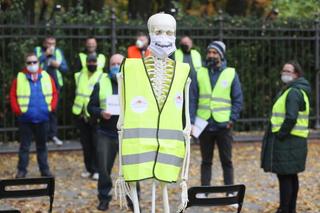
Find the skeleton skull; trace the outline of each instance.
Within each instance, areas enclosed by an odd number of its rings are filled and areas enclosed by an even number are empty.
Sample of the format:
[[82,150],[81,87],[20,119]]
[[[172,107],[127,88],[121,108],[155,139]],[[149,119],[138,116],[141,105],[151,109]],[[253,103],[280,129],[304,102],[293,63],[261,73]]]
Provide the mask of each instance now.
[[153,55],[159,58],[166,58],[176,50],[175,42],[176,26],[176,22],[173,16],[163,13],[158,13],[156,14],[151,16],[148,21],[148,28],[151,42],[150,43],[150,47],[149,47]]

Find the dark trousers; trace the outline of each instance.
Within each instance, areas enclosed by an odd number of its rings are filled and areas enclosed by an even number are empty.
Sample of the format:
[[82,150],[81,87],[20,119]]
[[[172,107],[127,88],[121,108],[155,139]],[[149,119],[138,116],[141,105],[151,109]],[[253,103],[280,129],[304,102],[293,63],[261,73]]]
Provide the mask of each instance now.
[[98,170],[99,174],[98,187],[98,197],[100,201],[104,200],[110,202],[112,196],[110,192],[112,188],[112,184],[111,173],[112,169],[118,150],[118,138],[113,138],[109,137],[101,132],[98,132],[97,148]]
[[215,144],[217,144],[220,158],[221,165],[223,170],[224,184],[229,185],[234,183],[234,175],[232,159],[232,146],[233,138],[229,129],[224,129],[217,131],[204,131],[200,136],[200,147],[202,159],[201,168],[201,185],[210,185],[212,174],[212,163],[214,151]]
[[55,136],[57,136],[57,112],[55,111],[56,112],[51,112],[49,116],[48,138],[51,139]]
[[97,147],[96,149],[97,140],[96,125],[90,123],[86,121],[82,118],[79,118],[77,124],[80,131],[80,140],[82,147],[85,167],[88,172],[92,174],[98,172],[97,165],[97,152],[96,154]]
[[20,146],[19,151],[19,156],[18,167],[17,165],[18,170],[26,173],[29,161],[29,152],[32,140],[32,136],[34,135],[36,146],[37,159],[40,172],[43,173],[49,171],[48,160],[47,161],[48,156],[47,145],[46,146],[48,127],[48,122],[36,123],[30,123],[20,122],[19,125]]
[[284,175],[280,175],[278,174],[277,176],[279,181],[280,201],[280,205],[281,213],[295,213],[296,211],[296,204],[299,187],[299,183],[298,176],[297,174]]

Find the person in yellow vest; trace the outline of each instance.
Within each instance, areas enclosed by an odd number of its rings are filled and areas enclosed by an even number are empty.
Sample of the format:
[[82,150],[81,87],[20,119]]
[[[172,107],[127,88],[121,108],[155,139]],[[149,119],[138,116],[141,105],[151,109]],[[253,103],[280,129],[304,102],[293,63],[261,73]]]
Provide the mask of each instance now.
[[74,104],[73,103],[72,112],[77,118],[77,126],[80,132],[80,141],[82,145],[84,158],[84,162],[86,171],[82,172],[81,176],[85,178],[90,177],[95,180],[98,180],[99,176],[97,165],[96,145],[97,141],[96,130],[96,123],[94,119],[91,119],[87,110],[87,106],[89,102],[91,94],[94,88],[94,85],[107,77],[105,72],[103,74],[103,68],[98,66],[98,60],[96,54],[90,54],[86,59],[86,66],[82,68],[80,72],[75,73],[75,86],[76,84]]
[[[127,193],[133,202],[134,212],[140,213],[139,202],[136,187],[136,181],[142,182],[147,179],[153,179],[152,194],[152,212],[155,212],[155,196],[157,183],[162,187],[163,203],[163,212],[170,213],[169,200],[167,189],[167,184],[176,182],[181,179],[182,194],[181,196],[182,200],[180,208],[184,209],[187,203],[187,178],[190,149],[190,129],[188,102],[189,98],[189,82],[188,77],[190,68],[188,64],[174,61],[168,57],[176,50],[175,44],[176,22],[171,15],[163,13],[159,13],[150,17],[148,21],[148,27],[151,40],[149,48],[151,51],[151,56],[140,59],[125,59],[122,65],[119,81],[121,110],[118,125],[119,130],[120,128],[119,139],[119,177],[116,183],[116,189],[120,190],[120,195],[123,195],[123,190]],[[183,117],[187,118],[183,126]],[[128,190],[128,185],[130,185],[130,190]]]
[[[116,75],[120,72],[120,66],[124,58],[121,54],[115,54],[111,56],[108,77],[102,79],[95,84],[88,106],[88,111],[91,117],[99,121],[99,126],[97,132],[97,154],[99,178],[98,183],[98,195],[99,203],[97,207],[98,210],[104,211],[109,208],[109,204],[112,198],[111,192],[112,186],[112,182],[111,173],[115,158],[118,152],[118,135],[117,124],[119,116],[119,112],[115,112],[114,109],[119,109],[119,105],[114,101],[118,99],[118,87]],[[112,106],[113,108],[109,110],[108,106]],[[107,99],[112,100],[107,104]]]
[[234,68],[227,67],[225,55],[226,47],[222,41],[212,41],[207,48],[206,65],[197,71],[196,75],[192,77],[192,81],[190,91],[190,115],[193,126],[193,132],[198,124],[195,120],[206,120],[208,124],[199,137],[202,160],[201,165],[201,185],[205,186],[210,185],[212,174],[212,162],[215,144],[217,144],[221,163],[223,171],[224,184],[229,185],[234,183],[234,172],[232,160],[232,146],[233,138],[231,132],[233,125],[238,118],[242,107],[243,97],[239,78]]
[[193,49],[193,43],[192,39],[188,36],[182,36],[180,40],[180,48],[176,50],[174,54],[173,55],[173,60],[175,60],[181,62],[188,63],[190,66],[190,75],[191,75],[196,72],[196,71],[202,67],[202,59],[200,54],[197,50]]
[[82,70],[86,65],[86,59],[89,54],[96,54],[97,56],[97,61],[99,69],[107,70],[106,63],[106,58],[104,54],[96,52],[98,51],[98,44],[96,38],[92,36],[91,36],[87,38],[86,37],[85,46],[85,50],[79,53],[77,56],[75,64],[75,71],[77,72]]
[[20,142],[19,155],[16,178],[22,178],[26,177],[29,160],[29,152],[32,140],[32,136],[34,136],[36,144],[37,159],[41,176],[46,176],[48,177],[53,176],[50,171],[47,158],[48,158],[48,154],[46,142],[48,135],[48,130],[49,114],[56,110],[58,95],[54,81],[47,72],[41,69],[37,56],[33,53],[28,53],[25,59],[25,68],[19,72],[16,79],[12,83],[10,94],[10,100],[12,111],[16,114],[18,118]]
[[281,71],[281,79],[284,84],[284,86],[277,95],[274,100],[271,112],[271,117],[263,139],[261,155],[261,166],[265,172],[271,172],[277,174],[280,192],[280,204],[277,213],[296,213],[296,205],[299,187],[298,173],[303,172],[305,169],[307,154],[307,143],[309,120],[311,88],[309,82],[303,76],[303,70],[297,61],[289,61],[284,64]]
[[[43,47],[39,46],[35,47],[34,52],[38,58],[41,68],[47,72],[53,79],[55,83],[57,89],[60,94],[63,86],[63,82],[62,73],[66,73],[68,70],[68,66],[63,53],[61,49],[56,47],[56,38],[50,35],[45,38],[43,42]],[[52,141],[59,146],[63,145],[63,141],[58,138],[58,125],[57,110],[51,113],[50,115],[49,128],[48,139]],[[58,101],[58,107],[59,105],[59,99]]]

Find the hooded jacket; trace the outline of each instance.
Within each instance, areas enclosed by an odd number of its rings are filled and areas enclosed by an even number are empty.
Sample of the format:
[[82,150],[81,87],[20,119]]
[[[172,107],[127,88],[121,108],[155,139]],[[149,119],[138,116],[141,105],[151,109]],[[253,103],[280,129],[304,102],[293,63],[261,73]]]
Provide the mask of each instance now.
[[309,83],[305,78],[301,77],[288,84],[288,85],[281,90],[275,98],[274,102],[289,88],[291,88],[286,99],[286,112],[284,121],[279,131],[280,132],[272,133],[270,119],[269,120],[268,126],[263,139],[261,155],[261,167],[267,172],[271,172],[279,174],[295,174],[305,170],[305,166],[307,154],[307,139],[289,134],[297,122],[298,112],[305,110],[305,103],[301,89],[305,91],[310,101],[311,91]]

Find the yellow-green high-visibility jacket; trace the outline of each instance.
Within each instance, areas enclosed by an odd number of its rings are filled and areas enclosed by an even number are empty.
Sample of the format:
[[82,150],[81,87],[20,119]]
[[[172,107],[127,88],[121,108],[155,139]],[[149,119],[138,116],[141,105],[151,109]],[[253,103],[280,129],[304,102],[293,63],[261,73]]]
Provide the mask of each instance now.
[[82,69],[82,71],[74,74],[75,81],[76,87],[76,93],[73,106],[72,109],[73,114],[78,115],[82,114],[82,112],[84,116],[89,117],[89,113],[87,111],[87,106],[90,100],[90,96],[93,90],[95,84],[101,80],[103,78],[107,78],[106,74],[101,71],[103,70],[98,70],[91,74],[90,78],[89,75],[89,71],[86,69]]
[[177,181],[182,165],[185,154],[185,141],[183,133],[182,114],[183,108],[184,90],[189,71],[189,65],[185,63],[176,62],[175,65],[174,77],[171,83],[169,92],[162,108],[160,110],[144,64],[143,59],[130,59],[125,60],[122,70],[124,78],[123,92],[124,100],[124,120],[122,146],[121,154],[123,175],[126,181],[134,181],[152,178],[166,182],[173,182]]
[[[272,108],[272,114],[271,118],[272,130],[274,133],[279,131],[284,121],[286,112],[286,99],[291,88],[289,88],[279,97],[275,103]],[[299,111],[296,124],[295,125],[291,131],[290,134],[296,136],[307,138],[309,132],[308,128],[309,122],[309,114],[310,108],[309,101],[308,97],[305,92],[302,89],[300,90],[303,95],[304,101],[306,105],[305,107],[305,111]]]
[[[57,77],[58,83],[58,84],[61,88],[63,85],[63,78],[61,72],[57,69],[55,69]],[[62,60],[62,56],[61,52],[56,49],[54,53],[55,56],[57,61],[61,62]],[[35,48],[36,52],[36,55],[39,59],[42,53],[41,52],[41,47],[37,47]],[[41,68],[43,69],[44,64],[41,64]]]
[[214,88],[212,90],[208,68],[202,67],[197,73],[197,77],[199,88],[199,99],[198,103],[197,112],[196,111],[197,116],[205,120],[209,119],[211,115],[215,121],[221,123],[230,121],[231,109],[232,105],[231,100],[231,91],[232,83],[235,77],[235,69],[230,67],[223,70],[218,78]]
[[[17,88],[16,92],[17,96],[17,101],[21,110],[22,114],[28,111],[28,107],[29,105],[31,92],[30,85],[25,73],[21,72],[19,72],[17,78]],[[51,110],[51,102],[53,97],[53,93],[52,88],[51,79],[49,75],[44,69],[41,73],[42,76],[40,81],[41,81],[42,92],[45,98],[46,103],[47,103],[49,113]]]
[[[105,66],[106,61],[106,57],[102,54],[98,54],[97,59],[97,69],[103,70],[103,69]],[[81,63],[82,68],[84,68],[88,65],[86,65],[87,54],[83,53],[79,53],[79,55]]]
[[108,97],[112,95],[113,93],[112,84],[110,78],[109,79],[108,75],[103,75],[99,83],[100,85],[99,96],[100,108],[104,110],[107,110],[106,102]]
[[[192,49],[190,53],[191,55],[193,66],[196,72],[197,71],[202,67],[202,61],[201,56],[199,52],[193,49]],[[175,54],[174,56],[175,60],[179,62],[183,62],[183,54],[184,54],[181,49],[177,49],[174,54]]]

